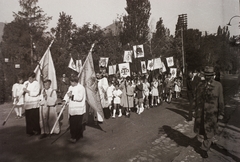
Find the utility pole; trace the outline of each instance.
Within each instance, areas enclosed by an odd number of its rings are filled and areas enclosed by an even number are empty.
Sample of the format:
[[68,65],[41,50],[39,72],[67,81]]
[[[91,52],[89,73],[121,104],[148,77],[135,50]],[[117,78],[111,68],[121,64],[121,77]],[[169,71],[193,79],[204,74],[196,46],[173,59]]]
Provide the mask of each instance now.
[[184,46],[184,31],[188,30],[187,29],[187,14],[180,14],[182,15],[178,15],[179,26],[181,27],[181,33],[182,49],[182,54],[183,70],[183,74],[185,74],[186,69],[185,62],[186,57],[185,59]]

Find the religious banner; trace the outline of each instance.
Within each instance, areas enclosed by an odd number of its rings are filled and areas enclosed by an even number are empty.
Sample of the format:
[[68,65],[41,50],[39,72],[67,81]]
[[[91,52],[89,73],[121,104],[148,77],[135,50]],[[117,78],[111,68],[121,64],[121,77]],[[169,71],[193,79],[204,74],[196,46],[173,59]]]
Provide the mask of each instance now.
[[143,75],[145,73],[147,73],[147,70],[145,61],[141,61],[141,67]]
[[134,57],[137,58],[145,57],[144,56],[144,52],[143,45],[136,45],[134,46],[133,47],[134,53]]
[[81,84],[85,87],[86,93],[86,100],[90,107],[94,109],[96,113],[96,117],[99,122],[103,122],[104,117],[103,110],[101,103],[99,92],[97,87],[97,83],[96,74],[95,74],[93,61],[92,54],[92,50],[94,46],[94,44],[93,44],[85,61],[82,67],[82,69],[78,76],[80,84]]
[[162,72],[166,72],[166,68],[164,63],[162,61]]
[[107,67],[109,58],[107,57],[100,57],[99,63],[99,67]]
[[75,71],[77,71],[77,68],[74,62],[72,57],[71,56],[68,66],[68,68],[70,68]]
[[34,71],[36,74],[36,79],[40,84],[41,90],[43,87],[43,81],[47,79],[50,79],[51,81],[52,82],[50,87],[55,90],[57,90],[57,84],[56,73],[54,65],[51,54],[50,48],[53,42],[54,41],[52,41],[42,57]]
[[175,78],[177,75],[177,68],[170,68],[170,72],[173,78]]
[[154,71],[155,69],[159,69],[163,67],[162,66],[161,58],[155,58],[153,62],[153,67]]
[[129,51],[124,51],[124,55],[123,62],[132,62],[132,50],[127,50]]
[[148,60],[147,69],[148,70],[153,70],[153,64],[154,66],[153,62],[154,64],[153,59],[150,60]]
[[130,68],[129,63],[122,63],[117,65],[119,66],[120,77],[122,77],[127,78],[125,77],[130,76]]
[[166,59],[168,67],[170,67],[174,66],[174,62],[173,57],[170,57],[166,58]]
[[109,71],[109,75],[117,74],[116,73],[116,65],[110,65],[109,68],[108,73]]

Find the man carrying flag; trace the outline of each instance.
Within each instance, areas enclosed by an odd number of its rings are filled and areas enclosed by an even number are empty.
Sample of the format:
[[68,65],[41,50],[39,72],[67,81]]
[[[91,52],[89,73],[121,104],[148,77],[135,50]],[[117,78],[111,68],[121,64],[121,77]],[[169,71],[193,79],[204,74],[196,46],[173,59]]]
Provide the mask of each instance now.
[[64,101],[68,102],[69,104],[68,108],[69,116],[70,131],[71,137],[69,140],[70,142],[74,143],[78,140],[83,137],[83,133],[84,129],[82,122],[83,120],[83,116],[86,112],[86,106],[85,102],[86,98],[85,88],[79,83],[78,82],[79,80],[77,76],[71,76],[70,79],[71,86],[69,88],[65,96],[64,97]]
[[[42,134],[40,138],[44,138],[49,133],[53,123],[55,122],[57,114],[55,105],[56,105],[57,96],[56,92],[57,88],[57,82],[55,69],[52,58],[50,50],[51,44],[52,46],[53,41],[52,41],[41,59],[38,65],[35,69],[34,71],[36,74],[36,79],[40,84],[40,91],[38,89],[38,95],[41,91],[41,94],[39,98],[41,101],[40,103],[41,105],[39,109],[39,118],[38,118],[41,128],[41,134]],[[59,133],[60,131],[59,125],[57,125],[55,129],[54,133]]]

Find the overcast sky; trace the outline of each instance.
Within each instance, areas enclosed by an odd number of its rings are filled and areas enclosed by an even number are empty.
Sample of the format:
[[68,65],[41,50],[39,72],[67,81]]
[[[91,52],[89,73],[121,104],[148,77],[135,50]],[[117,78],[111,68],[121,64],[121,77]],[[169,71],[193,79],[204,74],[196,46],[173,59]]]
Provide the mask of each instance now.
[[[150,0],[151,6],[151,14],[150,21],[155,29],[155,24],[161,16],[165,26],[170,29],[171,34],[174,34],[175,30],[175,26],[177,22],[178,15],[183,14],[187,14],[188,18],[188,28],[198,29],[201,31],[206,31],[210,33],[216,33],[217,29],[219,25],[222,27],[226,25],[229,22],[230,18],[236,15],[240,15],[239,10],[240,6],[239,4],[240,0]],[[48,16],[52,16],[52,19],[49,24],[49,28],[56,27],[59,16],[59,13],[63,11],[67,14],[72,16],[74,22],[80,27],[87,22],[90,22],[92,24],[97,24],[103,28],[107,26],[112,23],[116,19],[118,15],[126,14],[124,9],[126,6],[126,0],[39,0],[38,4]],[[13,19],[12,13],[20,10],[18,0],[0,0],[0,22],[11,22]],[[238,26],[240,21],[240,17],[235,17],[231,22],[232,26],[230,27],[231,35],[235,35],[240,34],[240,29]]]

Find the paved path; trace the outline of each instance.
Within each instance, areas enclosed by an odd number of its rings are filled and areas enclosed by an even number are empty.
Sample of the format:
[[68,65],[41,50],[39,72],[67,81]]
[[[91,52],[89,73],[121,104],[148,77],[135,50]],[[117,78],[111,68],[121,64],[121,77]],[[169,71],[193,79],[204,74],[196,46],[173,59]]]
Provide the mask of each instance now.
[[[224,76],[228,79],[221,78],[224,85],[226,100],[226,113],[228,118],[227,121],[220,123],[220,134],[215,137],[215,144],[211,148],[209,152],[209,159],[202,159],[200,155],[197,153],[200,144],[196,138],[196,135],[193,131],[193,122],[189,123],[183,121],[175,126],[171,127],[166,125],[162,127],[159,131],[159,137],[153,141],[151,146],[148,148],[139,152],[137,155],[128,160],[131,162],[148,161],[160,161],[165,162],[169,161],[178,162],[200,162],[204,161],[215,162],[240,162],[240,120],[239,121],[240,113],[240,92],[236,85],[237,85],[238,81],[236,80],[237,76],[228,75],[230,76]],[[176,155],[175,159],[168,158]],[[229,79],[234,81],[229,83]]]
[[[130,118],[125,118],[109,119],[105,121],[97,127],[93,125],[88,126],[84,134],[84,138],[79,141],[75,144],[71,144],[67,140],[70,136],[68,131],[60,137],[55,143],[51,144],[58,136],[54,136],[41,140],[38,139],[39,136],[27,137],[25,133],[25,118],[17,120],[13,112],[5,126],[0,126],[0,161],[7,162],[40,162],[44,161],[49,162],[55,161],[62,162],[77,162],[81,161],[85,162],[111,162],[115,161],[119,162],[134,161],[132,162],[145,161],[160,161],[165,162],[176,161],[186,161],[197,162],[202,160],[199,154],[195,151],[198,146],[196,142],[192,127],[192,123],[184,123],[187,116],[188,101],[183,98],[179,99],[174,99],[171,104],[164,103],[160,106],[145,111],[140,115],[133,113]],[[239,139],[238,122],[238,116],[234,119],[231,114],[239,115],[238,107],[233,105],[239,101],[229,102],[227,103],[230,107],[228,113],[231,117],[228,121],[227,126],[222,126],[223,130],[216,145],[211,150],[208,161],[212,159],[222,161],[239,161],[239,153],[237,149]],[[3,122],[12,105],[10,102],[0,106],[0,123]],[[68,127],[67,116],[67,110],[61,120],[62,126],[62,133]],[[59,106],[58,111],[61,110]]]

